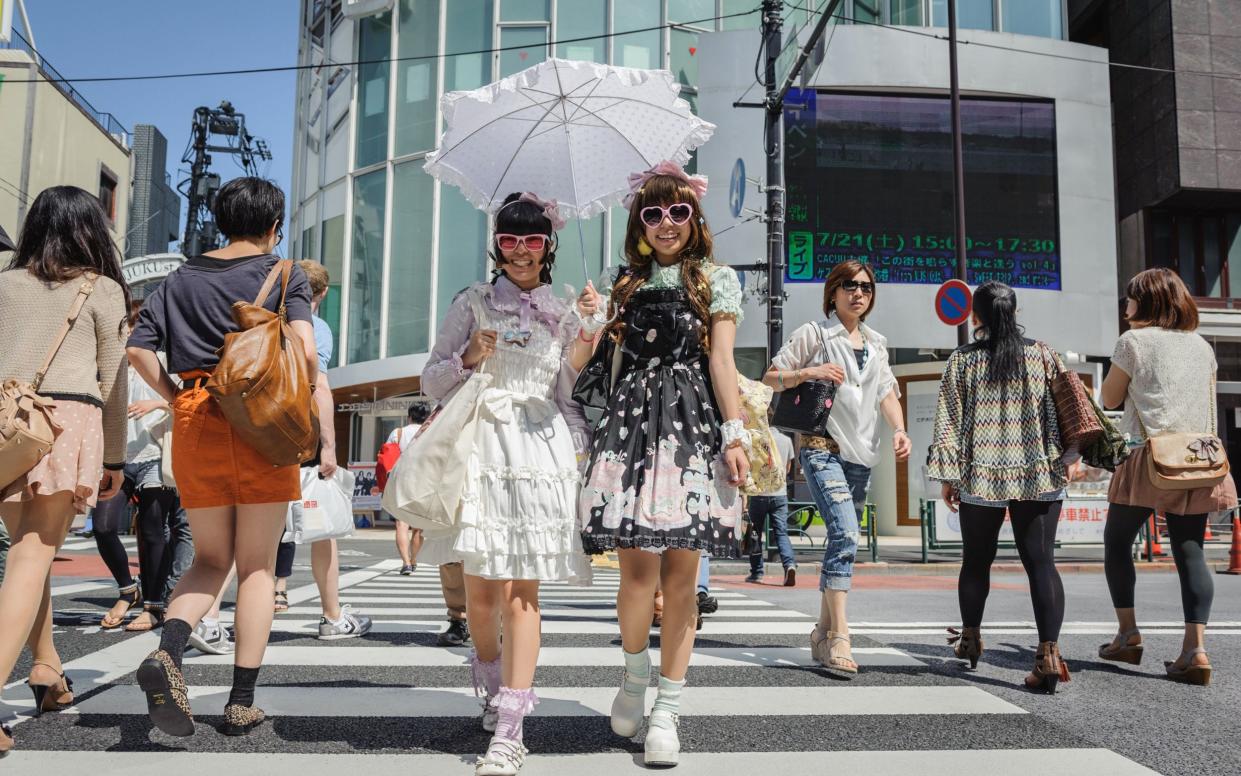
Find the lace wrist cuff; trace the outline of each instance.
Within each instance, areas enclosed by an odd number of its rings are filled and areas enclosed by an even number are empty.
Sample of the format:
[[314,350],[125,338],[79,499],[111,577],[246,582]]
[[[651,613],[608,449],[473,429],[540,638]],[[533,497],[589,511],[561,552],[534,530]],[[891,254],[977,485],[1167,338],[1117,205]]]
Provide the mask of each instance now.
[[724,422],[721,426],[722,442],[722,447],[726,449],[737,443],[748,448],[749,444],[749,438],[745,431],[743,422],[739,419],[735,419]]

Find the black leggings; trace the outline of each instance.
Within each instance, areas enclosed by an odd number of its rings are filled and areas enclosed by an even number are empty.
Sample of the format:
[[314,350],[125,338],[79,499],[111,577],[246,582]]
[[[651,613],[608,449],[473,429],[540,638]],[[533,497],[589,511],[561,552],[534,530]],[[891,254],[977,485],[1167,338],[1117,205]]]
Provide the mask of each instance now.
[[172,570],[174,554],[170,545],[174,528],[173,521],[179,506],[177,492],[173,489],[158,487],[148,487],[138,491],[139,568],[144,600],[153,605],[163,602],[167,591],[165,587]]
[[[1179,576],[1184,618],[1186,623],[1206,624],[1209,619],[1214,590],[1213,579],[1207,564],[1203,545],[1207,520],[1207,514],[1183,515],[1166,514],[1167,528],[1177,571]],[[1114,607],[1120,609],[1134,608],[1136,574],[1132,552],[1133,545],[1141,528],[1151,517],[1152,509],[1110,503],[1104,532],[1105,548],[1105,572]]]
[[281,542],[278,546],[277,557],[274,572],[275,579],[287,579],[292,575],[297,546],[294,542]]
[[[1065,599],[1063,585],[1054,563],[1054,543],[1062,501],[1010,501],[1009,510],[1019,555],[1028,577],[1036,622],[1040,641],[1058,641],[1064,615]],[[996,554],[999,534],[1006,511],[1000,507],[980,506],[962,503],[960,507],[960,520],[964,546],[958,591],[962,622],[965,627],[980,627],[990,586],[990,570]]]
[[126,550],[117,533],[123,527],[128,531],[129,503],[130,496],[126,488],[111,499],[101,502],[95,507],[92,517],[92,531],[99,554],[115,580],[119,588],[123,589],[134,585]]

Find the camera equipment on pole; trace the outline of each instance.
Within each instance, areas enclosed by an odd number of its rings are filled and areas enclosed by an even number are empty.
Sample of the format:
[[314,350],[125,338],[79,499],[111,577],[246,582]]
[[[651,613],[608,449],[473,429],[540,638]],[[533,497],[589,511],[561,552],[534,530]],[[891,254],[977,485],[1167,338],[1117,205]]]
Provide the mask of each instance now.
[[[264,140],[255,138],[246,131],[244,114],[236,112],[230,102],[223,100],[218,108],[198,107],[194,112],[191,141],[181,162],[190,164],[190,178],[182,183],[188,189],[178,189],[189,199],[185,232],[181,248],[184,255],[193,256],[219,247],[219,232],[209,212],[221,183],[220,175],[209,172],[212,161],[211,153],[223,153],[236,156],[241,167],[248,175],[259,176],[257,160],[271,161],[272,156]],[[212,137],[224,138],[223,145],[211,145]]]

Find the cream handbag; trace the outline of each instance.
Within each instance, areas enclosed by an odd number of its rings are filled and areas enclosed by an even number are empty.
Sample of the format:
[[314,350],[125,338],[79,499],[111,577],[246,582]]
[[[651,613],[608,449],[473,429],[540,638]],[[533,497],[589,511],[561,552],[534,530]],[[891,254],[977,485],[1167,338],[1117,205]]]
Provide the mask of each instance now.
[[[1151,437],[1138,415],[1139,423],[1147,440],[1147,474],[1153,486],[1162,490],[1189,490],[1203,488],[1212,488],[1222,482],[1230,472],[1230,466],[1223,443],[1213,432],[1174,432]],[[1211,430],[1216,428],[1215,380],[1212,376],[1210,402],[1211,410]]]

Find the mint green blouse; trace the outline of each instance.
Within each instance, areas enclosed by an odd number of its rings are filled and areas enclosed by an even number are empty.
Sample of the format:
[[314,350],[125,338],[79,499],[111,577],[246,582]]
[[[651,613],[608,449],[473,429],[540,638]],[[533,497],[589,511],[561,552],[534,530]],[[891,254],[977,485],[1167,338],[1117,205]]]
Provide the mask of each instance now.
[[[736,272],[730,267],[708,263],[707,271],[711,292],[711,304],[709,310],[712,315],[719,314],[733,315],[739,325],[743,319],[742,300],[742,290]],[[682,283],[679,263],[665,266],[653,262],[650,277],[643,287],[650,289],[682,288]],[[596,288],[605,298],[609,296],[620,270],[619,265],[606,269]]]

